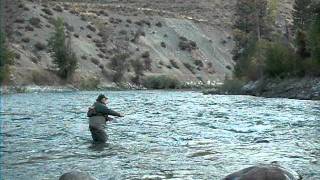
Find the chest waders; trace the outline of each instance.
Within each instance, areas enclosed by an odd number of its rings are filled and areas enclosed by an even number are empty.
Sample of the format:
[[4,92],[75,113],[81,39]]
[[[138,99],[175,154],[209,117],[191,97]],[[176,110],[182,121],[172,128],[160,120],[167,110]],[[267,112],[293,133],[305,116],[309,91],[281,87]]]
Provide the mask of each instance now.
[[89,127],[92,137],[93,141],[101,143],[105,143],[107,141],[108,137],[105,131],[106,123],[106,118],[103,116],[92,116],[94,117],[89,117]]

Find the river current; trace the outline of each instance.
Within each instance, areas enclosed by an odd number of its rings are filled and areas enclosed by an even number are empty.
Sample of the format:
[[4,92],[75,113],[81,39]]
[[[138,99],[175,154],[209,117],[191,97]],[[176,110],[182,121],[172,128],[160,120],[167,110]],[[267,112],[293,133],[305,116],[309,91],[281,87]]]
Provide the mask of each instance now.
[[[5,95],[1,95],[1,170],[0,179],[13,180],[29,180],[58,179],[63,173],[75,170],[87,172],[101,180],[112,179],[220,179],[230,173],[252,165],[275,163],[291,169],[302,175],[304,179],[320,179],[320,101],[309,101],[241,96],[204,95],[198,92],[181,91],[106,91],[102,92],[34,93]],[[115,119],[107,124],[106,131],[109,137],[108,142],[104,145],[93,144],[88,128],[87,109],[95,100],[99,93],[103,93],[109,97],[109,108],[124,113],[125,117]]]

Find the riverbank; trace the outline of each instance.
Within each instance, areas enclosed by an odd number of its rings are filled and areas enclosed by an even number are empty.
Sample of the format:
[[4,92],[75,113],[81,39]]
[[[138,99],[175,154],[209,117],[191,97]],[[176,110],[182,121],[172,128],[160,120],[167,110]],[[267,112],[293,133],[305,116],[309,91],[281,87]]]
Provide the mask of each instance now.
[[0,94],[5,94],[26,93],[55,93],[66,92],[85,91],[120,91],[141,90],[156,90],[177,91],[201,91],[204,89],[212,88],[215,86],[209,85],[185,85],[175,89],[152,89],[154,88],[149,89],[145,87],[141,86],[137,86],[129,84],[123,84],[125,85],[113,86],[101,86],[93,88],[86,88],[76,87],[71,85],[61,86],[40,86],[36,85],[14,86],[1,86],[0,89]]
[[252,81],[244,84],[238,83],[235,85],[228,85],[228,88],[217,88],[205,91],[203,92],[206,94],[219,94],[248,95],[259,96],[263,97],[274,98],[287,98],[291,99],[312,100],[320,100],[320,78],[304,77],[306,78],[299,78],[277,79],[264,79],[256,81]]
[[[204,94],[236,95],[248,95],[265,97],[270,98],[287,98],[291,99],[312,100],[320,100],[320,78],[292,78],[288,79],[267,79],[245,83],[237,82],[233,79],[230,86],[230,84],[218,87],[211,86],[186,86],[181,88],[175,89],[161,89],[164,90],[182,90],[203,91]],[[63,86],[46,86],[28,85],[26,86],[2,86],[0,89],[1,94],[27,93],[48,92],[62,92],[85,91],[99,91],[107,90],[112,91],[135,90],[148,90],[144,87],[132,86],[128,85],[118,86],[107,86],[99,87],[91,89],[83,89],[71,85]]]
[[102,87],[90,89],[84,89],[75,87],[70,85],[66,86],[42,86],[32,85],[28,85],[26,86],[2,86],[0,89],[0,94],[6,94],[25,93],[41,93],[39,92],[50,93],[68,92],[83,91],[90,91],[109,90],[115,91],[124,90],[135,90],[140,89],[142,90],[144,88],[132,87],[110,87]]

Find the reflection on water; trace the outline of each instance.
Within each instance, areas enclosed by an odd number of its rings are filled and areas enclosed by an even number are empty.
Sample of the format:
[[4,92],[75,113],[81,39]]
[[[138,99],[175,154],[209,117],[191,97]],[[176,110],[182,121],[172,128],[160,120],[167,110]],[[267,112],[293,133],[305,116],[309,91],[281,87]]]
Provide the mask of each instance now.
[[1,121],[1,179],[56,179],[65,172],[77,169],[88,172],[100,179],[145,179],[149,178],[206,179],[219,179],[227,174],[251,165],[276,162],[286,167],[290,167],[303,175],[307,179],[320,179],[320,167],[319,163],[320,151],[320,127],[320,103],[313,101],[305,101],[282,99],[269,99],[246,96],[212,96],[194,92],[138,91],[123,91],[119,92],[103,92],[110,97],[110,107],[127,115],[123,118],[116,118],[111,122],[107,122],[108,144],[94,144],[91,139],[86,116],[86,111],[100,92],[19,94],[2,96]]

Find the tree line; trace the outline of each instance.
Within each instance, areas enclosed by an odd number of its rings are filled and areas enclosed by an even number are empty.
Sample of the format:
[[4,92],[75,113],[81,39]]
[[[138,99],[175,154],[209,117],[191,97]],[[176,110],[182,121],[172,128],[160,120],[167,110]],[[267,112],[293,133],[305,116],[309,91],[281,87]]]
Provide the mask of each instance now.
[[[0,84],[2,85],[5,81],[9,79],[10,71],[10,67],[13,63],[14,58],[15,54],[9,49],[7,36],[9,36],[11,32],[12,31],[9,31],[15,19],[14,20],[15,14],[13,14],[18,12],[13,11],[9,11],[8,8],[9,6],[12,10],[16,4],[17,3],[11,2],[8,0],[0,0]],[[9,15],[13,17],[11,18],[7,18]]]
[[236,19],[234,25],[234,35],[235,45],[233,51],[233,58],[236,62],[234,73],[235,78],[246,80],[257,80],[263,78],[280,78],[293,77],[316,76],[320,76],[320,2],[313,0],[295,0],[292,23],[286,21],[282,26],[281,32],[277,31],[278,14],[279,0],[237,0]]

